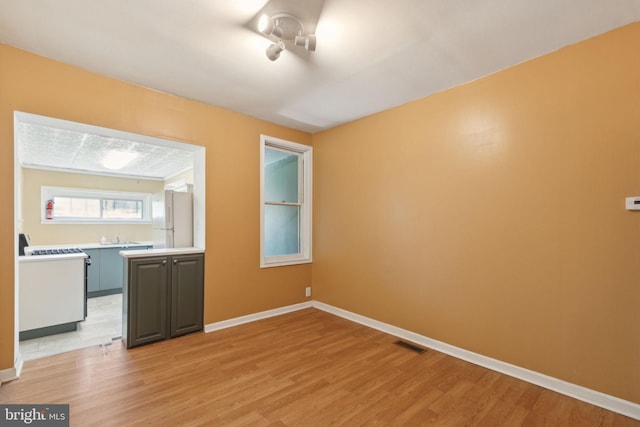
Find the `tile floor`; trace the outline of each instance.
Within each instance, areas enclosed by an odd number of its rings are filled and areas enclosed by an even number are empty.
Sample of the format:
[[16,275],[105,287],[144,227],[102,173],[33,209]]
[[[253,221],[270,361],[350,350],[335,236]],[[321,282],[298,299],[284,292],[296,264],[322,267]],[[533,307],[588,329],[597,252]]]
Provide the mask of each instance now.
[[36,359],[73,350],[92,346],[107,345],[114,339],[121,336],[122,306],[122,294],[116,294],[88,299],[86,320],[78,323],[78,330],[24,341],[20,341],[20,353],[24,361]]

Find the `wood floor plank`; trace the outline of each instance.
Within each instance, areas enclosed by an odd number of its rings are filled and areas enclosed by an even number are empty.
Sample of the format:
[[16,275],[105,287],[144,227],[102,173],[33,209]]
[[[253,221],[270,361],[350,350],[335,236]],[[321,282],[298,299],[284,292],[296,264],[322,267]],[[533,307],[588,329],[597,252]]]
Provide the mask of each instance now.
[[640,427],[640,422],[519,380],[431,350],[419,354],[394,344],[397,338],[315,309],[306,309],[280,316],[206,334],[201,333],[127,350],[118,341],[109,346],[88,348],[25,363],[21,379],[0,387],[0,403],[69,403],[72,426],[98,425],[105,426],[140,425],[169,426],[421,426],[593,426]]

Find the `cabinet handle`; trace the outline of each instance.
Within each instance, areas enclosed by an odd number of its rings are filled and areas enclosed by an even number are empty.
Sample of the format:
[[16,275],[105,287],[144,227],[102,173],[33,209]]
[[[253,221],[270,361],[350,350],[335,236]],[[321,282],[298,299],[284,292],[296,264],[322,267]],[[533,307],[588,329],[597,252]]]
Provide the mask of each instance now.
[[163,260],[162,265],[166,265],[167,264],[167,260]]
[[175,258],[173,261],[173,264],[177,264],[178,262],[177,258],[176,260]]

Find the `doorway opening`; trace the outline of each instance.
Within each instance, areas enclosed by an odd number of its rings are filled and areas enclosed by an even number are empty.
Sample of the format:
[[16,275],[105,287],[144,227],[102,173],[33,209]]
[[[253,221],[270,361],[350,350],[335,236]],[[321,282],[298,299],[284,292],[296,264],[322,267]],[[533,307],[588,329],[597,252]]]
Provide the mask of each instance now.
[[[118,254],[119,248],[136,249],[130,245],[152,246],[151,224],[124,224],[89,222],[48,223],[42,202],[40,188],[51,185],[84,189],[89,187],[107,191],[131,191],[144,186],[146,192],[168,189],[193,192],[193,242],[195,247],[205,249],[205,148],[197,145],[15,111],[14,121],[15,235],[26,234],[30,236],[31,248],[75,247],[98,258],[109,258],[108,271],[124,261]],[[121,336],[122,294],[112,283],[105,289],[87,291],[85,280],[86,318],[77,322],[77,330],[64,332],[56,330],[56,326],[41,328],[25,330],[21,325],[29,323],[20,317],[29,311],[19,309],[31,300],[21,285],[21,267],[27,255],[20,256],[16,242],[15,255],[15,311],[14,356],[17,366],[24,361],[94,345],[104,346]],[[52,281],[41,273],[29,290],[36,294]],[[128,167],[112,167],[114,154],[121,159],[129,160]]]

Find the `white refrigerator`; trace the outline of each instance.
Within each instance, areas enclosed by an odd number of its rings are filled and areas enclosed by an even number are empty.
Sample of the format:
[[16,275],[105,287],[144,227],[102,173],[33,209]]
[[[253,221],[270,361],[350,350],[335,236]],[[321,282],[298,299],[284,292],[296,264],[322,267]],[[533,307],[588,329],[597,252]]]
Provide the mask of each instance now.
[[188,192],[178,192],[167,190],[162,192],[154,194],[152,198],[153,244],[154,248],[170,248],[193,247],[193,200],[192,193]]

